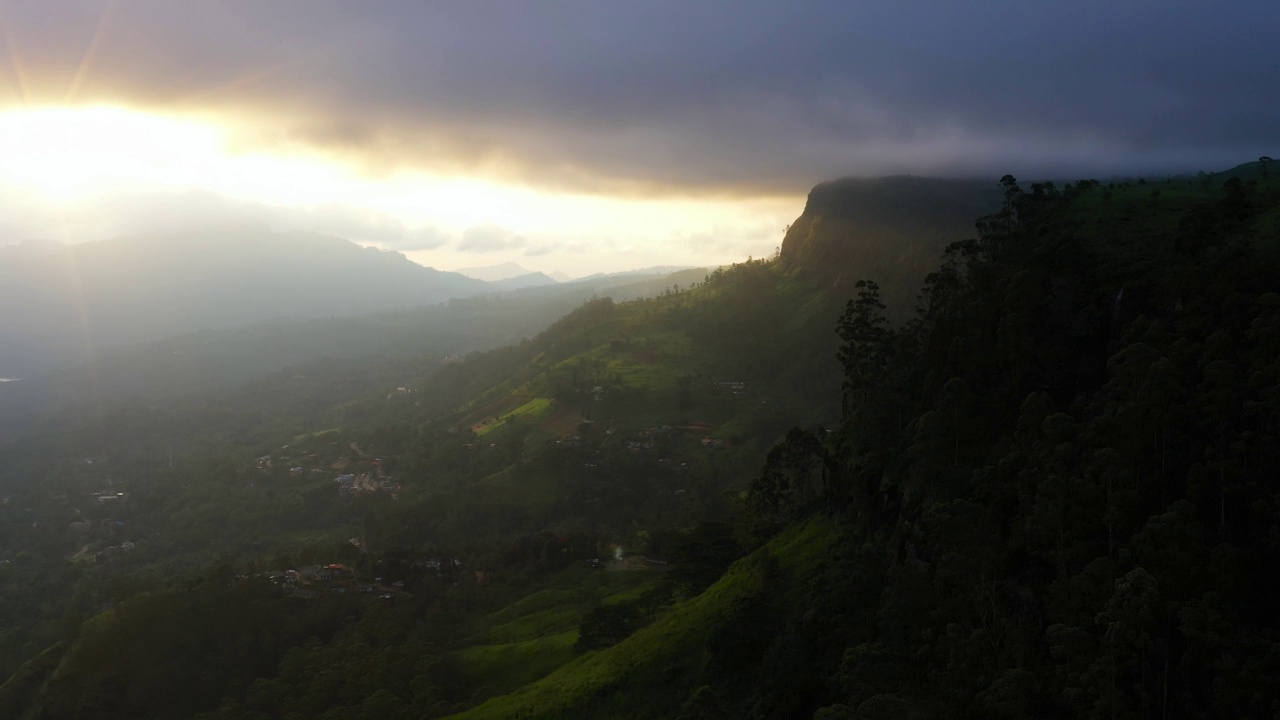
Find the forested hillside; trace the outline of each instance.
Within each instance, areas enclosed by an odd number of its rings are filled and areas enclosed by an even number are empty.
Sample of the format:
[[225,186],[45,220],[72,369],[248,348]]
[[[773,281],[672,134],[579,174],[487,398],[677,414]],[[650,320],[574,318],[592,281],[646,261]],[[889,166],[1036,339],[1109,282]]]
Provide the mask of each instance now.
[[982,221],[979,238],[954,245],[928,281],[921,314],[906,325],[890,326],[875,283],[862,284],[840,320],[843,420],[831,429],[796,428],[774,450],[743,498],[737,535],[753,552],[710,588],[618,645],[463,715],[469,717],[682,717],[1270,717],[1277,709],[1276,593],[1266,576],[1279,558],[1280,517],[1275,506],[1274,355],[1267,329],[1275,326],[1279,192],[1263,166],[1253,165],[1215,176],[1164,182],[1034,184],[1024,190],[1006,177],[1004,209]]
[[[890,327],[875,283],[864,284],[841,318],[844,418],[832,429],[795,429],[776,447],[745,495],[738,532],[763,544],[700,597],[591,662],[571,666],[505,701],[483,706],[466,717],[652,717],[667,712],[680,717],[1269,717],[1276,712],[1280,627],[1272,611],[1278,596],[1267,576],[1280,558],[1280,517],[1276,505],[1276,355],[1279,189],[1263,164],[1183,181],[1020,186],[1005,177],[1005,208],[981,223],[979,238],[951,246],[943,266],[929,278],[921,314],[906,326]],[[690,637],[701,638],[673,653],[662,643]]]
[[0,715],[30,718],[554,718],[1269,717],[1275,714],[1280,634],[1268,572],[1280,559],[1276,477],[1280,333],[1280,183],[1263,163],[1211,176],[1102,183],[994,183],[995,206],[921,278],[900,276],[904,245],[836,231],[789,235],[780,258],[736,264],[632,302],[590,298],[531,340],[462,358],[328,360],[286,369],[234,391],[167,402],[104,402],[95,412],[47,418],[26,440],[0,450],[0,470],[11,494],[0,506],[3,675]]

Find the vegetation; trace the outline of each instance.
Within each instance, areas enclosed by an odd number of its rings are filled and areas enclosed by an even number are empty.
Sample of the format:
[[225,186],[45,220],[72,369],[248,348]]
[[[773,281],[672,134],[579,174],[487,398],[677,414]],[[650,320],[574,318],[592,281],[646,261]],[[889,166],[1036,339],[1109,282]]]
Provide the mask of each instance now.
[[1267,573],[1280,559],[1280,515],[1276,503],[1280,298],[1276,293],[1280,192],[1263,164],[1216,175],[1158,181],[1021,185],[1006,176],[975,238],[949,245],[909,314],[886,305],[915,291],[896,275],[834,284],[809,266],[840,253],[838,235],[809,231],[775,258],[727,267],[644,300],[589,299],[529,341],[448,361],[380,358],[312,363],[215,396],[105,402],[92,413],[54,414],[0,453],[8,501],[0,504],[2,709],[6,717],[322,718],[975,717],[1271,717],[1280,640]]

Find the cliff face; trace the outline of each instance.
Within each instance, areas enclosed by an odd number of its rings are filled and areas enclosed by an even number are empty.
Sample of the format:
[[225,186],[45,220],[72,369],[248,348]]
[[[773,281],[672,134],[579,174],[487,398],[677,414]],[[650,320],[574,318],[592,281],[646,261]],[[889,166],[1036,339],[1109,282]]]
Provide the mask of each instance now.
[[872,280],[880,284],[891,317],[906,317],[915,307],[915,297],[928,273],[936,268],[944,248],[951,242],[973,237],[975,220],[999,209],[1002,195],[994,180],[950,180],[900,176],[870,179],[844,179],[820,183],[810,192],[804,213],[791,225],[782,243],[780,261],[785,270],[819,276],[839,290],[851,292],[858,280]]

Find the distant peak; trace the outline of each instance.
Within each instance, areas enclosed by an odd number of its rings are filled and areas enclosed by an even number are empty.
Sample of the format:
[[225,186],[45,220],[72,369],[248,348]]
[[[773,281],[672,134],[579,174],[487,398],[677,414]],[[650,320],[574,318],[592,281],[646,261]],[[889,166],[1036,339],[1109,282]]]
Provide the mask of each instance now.
[[531,271],[514,262],[507,262],[501,264],[486,266],[469,267],[456,269],[454,272],[473,278],[489,282],[500,281],[531,274]]

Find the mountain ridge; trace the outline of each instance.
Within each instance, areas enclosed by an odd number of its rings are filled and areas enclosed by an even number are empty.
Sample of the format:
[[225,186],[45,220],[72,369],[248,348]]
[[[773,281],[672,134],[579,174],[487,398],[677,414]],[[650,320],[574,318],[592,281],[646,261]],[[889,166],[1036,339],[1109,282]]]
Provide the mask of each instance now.
[[350,315],[435,303],[492,290],[485,282],[415,264],[399,253],[361,247],[338,237],[306,233],[276,233],[243,229],[232,232],[213,230],[184,234],[139,234],[73,245],[29,244],[0,247],[0,337],[5,341],[0,360],[5,375],[22,376],[44,366],[90,358],[101,349],[202,329],[293,317],[299,318]]
[[453,272],[469,277],[489,282],[503,281],[530,274],[534,272],[514,262],[506,262],[494,265],[457,268]]

